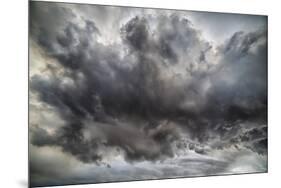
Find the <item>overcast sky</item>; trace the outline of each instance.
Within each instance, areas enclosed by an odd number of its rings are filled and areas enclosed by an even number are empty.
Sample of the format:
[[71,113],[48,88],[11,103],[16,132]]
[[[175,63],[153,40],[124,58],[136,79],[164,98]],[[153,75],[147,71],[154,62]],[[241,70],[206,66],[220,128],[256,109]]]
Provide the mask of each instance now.
[[43,2],[30,2],[30,96],[29,100],[30,118],[29,130],[30,134],[30,180],[32,186],[40,186],[149,179],[243,173],[267,172],[267,17],[263,16],[168,10]]

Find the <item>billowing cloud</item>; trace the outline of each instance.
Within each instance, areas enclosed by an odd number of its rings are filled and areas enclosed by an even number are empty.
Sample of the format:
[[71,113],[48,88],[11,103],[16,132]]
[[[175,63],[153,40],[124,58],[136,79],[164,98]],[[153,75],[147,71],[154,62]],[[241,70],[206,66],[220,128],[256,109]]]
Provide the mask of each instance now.
[[[141,164],[148,163],[152,166],[157,165],[157,172],[146,172],[151,176],[141,176],[144,166],[135,175],[135,179],[175,177],[198,175],[221,174],[239,172],[231,162],[242,156],[246,157],[261,158],[255,161],[266,161],[267,153],[267,30],[263,27],[265,23],[251,32],[235,30],[228,34],[229,38],[219,45],[206,38],[190,18],[181,12],[156,10],[124,9],[126,13],[122,12],[120,7],[104,7],[53,3],[31,2],[31,46],[30,89],[32,117],[30,121],[31,144],[35,152],[41,148],[55,149],[74,160],[76,165],[86,165],[103,166],[114,171],[113,161],[119,158],[132,170]],[[113,11],[120,20],[114,24],[110,38],[107,30],[110,25],[102,26],[101,16],[94,12],[102,7],[105,19],[111,24],[114,19],[109,12]],[[47,175],[38,172],[38,163],[32,163],[32,178]],[[191,164],[194,173],[178,169],[178,166],[186,163]],[[131,178],[112,177],[109,181],[131,180]],[[266,170],[263,166],[259,168],[251,168],[250,172]],[[106,176],[99,179],[85,182],[94,182],[107,181]],[[224,159],[221,155],[225,156],[229,149],[232,155]],[[203,165],[196,169],[196,163]],[[37,186],[43,184],[35,180]],[[39,156],[40,160],[46,160]]]

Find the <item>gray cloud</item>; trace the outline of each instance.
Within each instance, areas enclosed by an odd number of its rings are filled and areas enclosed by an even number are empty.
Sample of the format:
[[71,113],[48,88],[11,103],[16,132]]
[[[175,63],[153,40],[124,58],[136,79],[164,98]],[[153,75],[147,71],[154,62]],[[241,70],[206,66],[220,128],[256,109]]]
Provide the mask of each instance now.
[[[201,158],[207,164],[197,171],[206,175],[227,172],[231,160],[204,159],[217,151],[234,150],[238,153],[243,151],[249,154],[267,156],[267,31],[259,28],[251,32],[239,31],[233,32],[225,42],[217,47],[205,38],[188,17],[178,13],[168,14],[159,10],[159,14],[155,11],[150,14],[133,10],[120,14],[121,8],[115,8],[114,12],[123,18],[123,22],[115,25],[115,29],[116,41],[103,40],[105,27],[99,28],[101,21],[95,13],[88,17],[79,15],[84,6],[45,3],[31,2],[31,38],[44,53],[49,62],[45,62],[44,69],[33,74],[30,79],[30,88],[36,102],[44,108],[52,109],[62,121],[59,126],[51,131],[40,126],[40,122],[35,122],[30,129],[31,135],[31,144],[39,148],[60,148],[62,152],[85,164],[106,165],[111,168],[110,159],[119,154],[127,162],[133,165],[147,161],[151,163],[173,159],[182,153],[195,153],[199,159],[190,160],[192,164],[202,163]],[[168,168],[162,169],[168,173],[154,176],[159,177],[184,176],[193,174],[184,171],[174,174],[176,168]],[[112,19],[109,14],[105,19]],[[107,15],[111,11],[105,11]]]

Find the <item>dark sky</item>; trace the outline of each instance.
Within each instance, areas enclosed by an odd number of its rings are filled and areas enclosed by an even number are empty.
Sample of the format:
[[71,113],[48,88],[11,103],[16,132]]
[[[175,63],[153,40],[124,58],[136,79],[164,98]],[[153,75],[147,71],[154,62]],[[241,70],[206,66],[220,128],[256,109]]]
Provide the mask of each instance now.
[[135,180],[239,173],[267,172],[267,17],[260,16],[199,12],[116,7],[58,3],[30,2],[30,9],[30,142],[30,176],[32,186]]

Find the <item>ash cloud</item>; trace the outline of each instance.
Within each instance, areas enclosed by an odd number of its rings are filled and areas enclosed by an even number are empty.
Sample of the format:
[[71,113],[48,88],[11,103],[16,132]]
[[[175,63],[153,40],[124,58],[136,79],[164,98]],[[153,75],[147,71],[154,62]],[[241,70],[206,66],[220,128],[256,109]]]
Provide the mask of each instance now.
[[[58,147],[85,164],[103,164],[107,157],[115,152],[122,155],[127,162],[132,163],[146,161],[157,162],[173,158],[182,152],[191,151],[204,156],[211,155],[214,151],[232,149],[239,151],[245,149],[261,155],[267,155],[267,30],[262,28],[252,32],[235,31],[225,42],[218,46],[208,41],[188,18],[176,13],[170,14],[159,13],[135,15],[120,23],[117,33],[119,42],[104,42],[102,39],[105,34],[104,30],[98,27],[95,20],[77,15],[77,8],[51,6],[47,3],[40,6],[31,2],[31,38],[44,52],[48,58],[52,59],[52,63],[47,63],[42,73],[33,75],[30,79],[30,88],[39,102],[56,112],[65,123],[52,132],[44,129],[37,125],[31,128],[31,144],[38,147]],[[218,162],[220,172],[228,168],[228,162]]]

